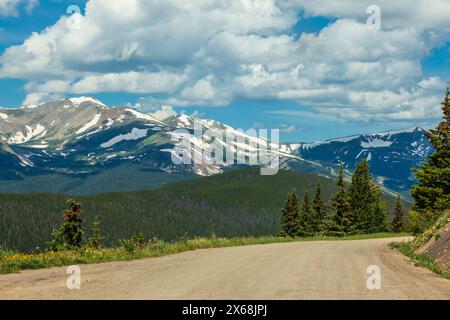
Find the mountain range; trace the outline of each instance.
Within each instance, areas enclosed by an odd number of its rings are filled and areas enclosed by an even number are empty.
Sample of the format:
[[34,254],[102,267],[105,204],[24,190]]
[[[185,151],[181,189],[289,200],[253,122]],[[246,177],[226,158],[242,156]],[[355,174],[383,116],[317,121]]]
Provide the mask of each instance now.
[[[246,159],[254,157],[267,140],[244,133],[218,121],[202,119],[184,114],[173,114],[162,116],[156,113],[144,112],[135,108],[111,108],[93,97],[81,97],[54,101],[13,109],[0,109],[0,192],[54,192],[70,194],[90,194],[111,191],[126,191],[158,187],[169,182],[201,176],[208,176],[247,166],[243,164],[216,163],[202,154],[203,160],[200,164],[176,164],[172,161],[175,143],[186,136],[179,129],[192,133],[195,121],[200,122],[204,131],[216,132],[224,137],[227,130],[233,132],[241,141],[219,141],[226,151],[231,151]],[[367,159],[371,165],[371,171],[380,185],[386,189],[408,195],[408,190],[415,181],[411,170],[425,160],[433,150],[421,128],[410,129],[354,136],[311,143],[281,143],[277,146],[281,168],[331,177],[335,177],[337,164],[342,161],[348,175],[360,160]],[[193,135],[188,135],[189,143],[203,148],[214,141],[207,138],[199,139]],[[242,147],[242,142],[263,142],[256,147],[248,144]]]

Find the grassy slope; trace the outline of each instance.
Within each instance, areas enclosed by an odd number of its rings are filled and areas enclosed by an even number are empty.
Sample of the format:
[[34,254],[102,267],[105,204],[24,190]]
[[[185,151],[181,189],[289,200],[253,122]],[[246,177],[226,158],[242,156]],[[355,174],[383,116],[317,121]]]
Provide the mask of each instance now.
[[[294,185],[300,193],[307,189],[312,196],[317,183],[321,182],[324,198],[330,199],[334,191],[334,181],[318,176],[287,171],[280,171],[276,176],[261,176],[258,169],[243,169],[205,178],[196,178],[192,180],[174,183],[157,190],[151,190],[131,192],[118,192],[76,198],[83,203],[83,213],[88,226],[98,216],[102,222],[102,231],[105,237],[105,243],[109,246],[116,245],[119,238],[127,238],[140,231],[148,238],[154,237],[170,241],[182,236],[188,237],[217,235],[223,237],[262,236],[275,234],[279,227],[279,211],[285,199],[286,194]],[[51,230],[61,222],[61,213],[66,207],[65,200],[69,197],[55,194],[0,194],[0,245],[17,250],[30,250],[36,247],[44,248],[51,235]],[[391,204],[395,199],[389,198]]]
[[[450,269],[448,266],[448,254],[447,250],[448,246],[445,242],[449,239],[444,234],[449,232],[446,226],[450,220],[450,212],[448,209],[437,221],[432,227],[423,233],[415,237],[414,241],[402,242],[395,242],[390,244],[391,247],[397,249],[405,255],[409,257],[418,264],[450,280]],[[446,265],[441,265],[443,261],[447,261]]]
[[416,249],[414,247],[413,243],[409,241],[410,242],[394,242],[390,244],[391,248],[397,249],[405,255],[415,261],[419,265],[428,269],[437,274],[438,274],[447,279],[450,279],[450,270],[445,270],[441,267],[439,265],[435,260],[422,253],[416,253]]

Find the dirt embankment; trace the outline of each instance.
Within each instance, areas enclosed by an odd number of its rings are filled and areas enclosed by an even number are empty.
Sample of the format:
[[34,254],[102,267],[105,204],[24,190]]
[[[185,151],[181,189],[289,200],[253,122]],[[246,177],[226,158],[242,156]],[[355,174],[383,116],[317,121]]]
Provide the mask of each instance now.
[[420,246],[416,253],[423,253],[432,258],[445,270],[450,270],[450,215],[447,216],[443,217],[441,221],[433,228],[427,231],[423,236],[426,237],[431,237],[425,244]]

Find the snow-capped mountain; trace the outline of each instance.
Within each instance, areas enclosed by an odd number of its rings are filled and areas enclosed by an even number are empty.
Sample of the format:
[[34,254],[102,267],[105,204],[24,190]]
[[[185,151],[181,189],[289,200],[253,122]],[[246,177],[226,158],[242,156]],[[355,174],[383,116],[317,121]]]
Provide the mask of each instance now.
[[360,160],[366,159],[370,162],[371,171],[375,176],[379,184],[384,186],[389,189],[406,193],[415,182],[412,169],[417,167],[421,163],[433,152],[433,148],[424,134],[424,129],[418,127],[401,130],[389,131],[372,134],[359,135],[310,143],[302,143],[297,150],[297,155],[305,159],[319,162],[322,166],[335,168],[341,161],[345,168],[352,171]]
[[105,129],[107,129],[115,124],[139,119],[144,120],[151,124],[158,125],[163,125],[165,124],[149,114],[145,114],[131,108],[125,109],[109,108],[101,102],[91,97],[82,97],[78,98],[67,99],[14,109],[0,109],[1,118],[0,121],[0,137],[3,142],[12,145],[19,145],[32,148],[43,149],[53,149],[57,148],[62,149],[67,142],[82,138],[87,134],[91,135]]
[[[191,145],[204,149],[214,141],[224,147],[224,153],[231,152],[244,159],[254,159],[259,151],[268,151],[263,146],[270,146],[269,154],[276,153],[280,156],[281,167],[333,177],[338,163],[342,161],[348,170],[352,170],[361,159],[366,158],[371,164],[372,171],[380,183],[386,187],[398,191],[406,191],[414,181],[410,169],[421,163],[432,150],[421,128],[355,136],[312,143],[292,143],[272,144],[261,138],[246,134],[217,121],[201,119],[184,114],[170,115],[165,118],[133,108],[111,108],[91,96],[56,101],[14,109],[0,109],[0,191],[44,191],[89,193],[102,191],[129,190],[159,186],[167,182],[199,175],[211,175],[242,166],[243,165],[217,163],[204,154],[189,153],[188,157],[202,157],[202,164],[175,164],[172,158],[178,156],[175,144],[183,138],[188,140]],[[195,122],[200,123],[204,134],[200,139],[193,134]],[[231,132],[238,138],[230,142],[221,138],[226,136],[226,132]]]
[[[14,182],[51,175],[61,175],[73,177],[95,176],[102,172],[124,165],[131,166],[139,165],[143,172],[143,176],[150,171],[167,174],[204,175],[212,175],[234,167],[233,164],[216,163],[205,154],[199,154],[203,159],[195,164],[175,164],[172,158],[178,156],[174,147],[177,142],[184,139],[194,146],[205,150],[213,141],[223,146],[225,152],[234,152],[243,158],[254,158],[263,146],[267,144],[267,149],[279,149],[277,145],[270,144],[264,139],[248,135],[213,120],[205,120],[183,114],[173,115],[163,119],[157,118],[154,114],[143,112],[133,108],[110,108],[101,102],[91,97],[82,97],[56,101],[15,109],[0,109],[0,170],[0,178],[6,179],[1,183],[5,187],[10,181]],[[194,122],[200,124],[201,130],[215,135],[213,140],[204,135],[200,139],[193,134]],[[292,153],[276,150],[280,157],[288,159],[297,159]],[[237,137],[236,141],[225,141],[227,130],[233,132]],[[198,157],[198,154],[185,153],[188,158]],[[251,144],[246,142],[254,142],[257,146]],[[153,185],[158,181],[149,182]],[[199,149],[193,148],[195,152]]]

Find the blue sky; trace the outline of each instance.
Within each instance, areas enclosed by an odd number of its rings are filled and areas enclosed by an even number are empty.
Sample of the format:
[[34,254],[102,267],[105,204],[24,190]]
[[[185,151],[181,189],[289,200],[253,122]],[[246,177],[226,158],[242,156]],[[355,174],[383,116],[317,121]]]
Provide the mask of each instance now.
[[134,105],[150,111],[169,105],[177,112],[194,113],[226,123],[237,128],[281,128],[283,141],[308,141],[415,126],[432,126],[440,117],[439,101],[450,74],[450,2],[443,0],[421,1],[404,1],[405,7],[394,6],[388,1],[378,1],[381,12],[381,30],[372,30],[366,26],[368,1],[320,1],[233,0],[219,3],[212,1],[183,4],[179,1],[143,1],[131,0],[127,2],[106,0],[70,1],[70,5],[78,5],[81,13],[76,27],[67,23],[68,1],[48,0],[0,0],[0,106],[13,107],[66,97],[85,95],[94,96],[111,106]]

